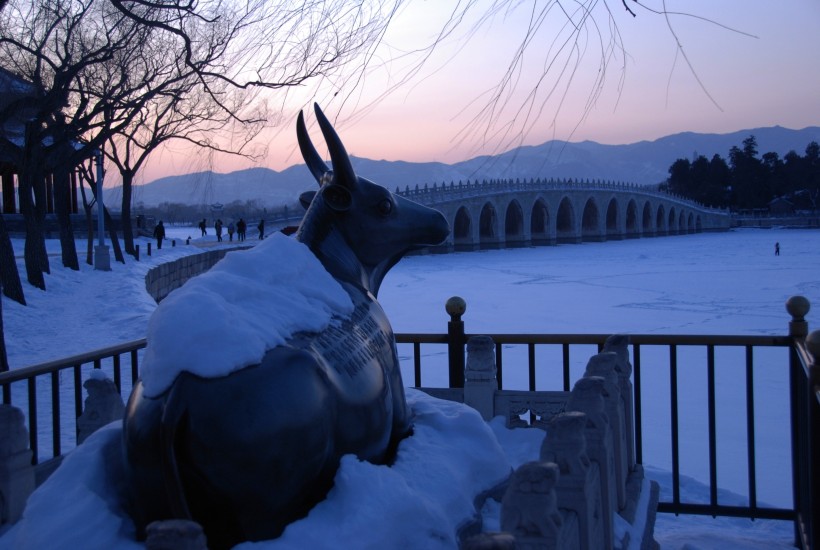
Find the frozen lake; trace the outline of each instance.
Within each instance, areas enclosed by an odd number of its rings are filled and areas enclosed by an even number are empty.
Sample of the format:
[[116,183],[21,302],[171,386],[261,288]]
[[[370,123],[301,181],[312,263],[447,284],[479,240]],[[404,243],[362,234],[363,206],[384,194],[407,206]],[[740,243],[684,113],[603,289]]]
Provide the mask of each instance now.
[[[800,293],[817,305],[807,318],[812,328],[820,303],[820,230],[767,230],[745,229],[726,232],[600,243],[408,257],[398,264],[386,279],[379,296],[396,332],[445,332],[448,319],[443,306],[450,296],[461,296],[468,304],[463,319],[467,333],[559,333],[748,334],[785,335],[789,319],[784,304],[789,297]],[[791,500],[790,485],[784,482],[790,470],[788,416],[787,351],[775,348],[755,351],[755,393],[758,502],[786,506]],[[721,488],[747,495],[744,348],[716,351],[718,482]],[[681,473],[705,482],[709,481],[706,406],[706,363],[705,348],[678,349],[680,416]],[[642,348],[644,463],[669,471],[671,466],[668,348]],[[443,346],[422,346],[422,385],[447,386],[446,351]],[[561,389],[561,349],[557,346],[536,356],[538,389]],[[509,389],[527,389],[527,348],[504,350],[504,386]],[[580,376],[595,346],[579,346],[572,349],[572,381]],[[412,348],[408,345],[400,347],[406,384],[412,382]],[[774,256],[775,243],[780,242],[781,256]]]

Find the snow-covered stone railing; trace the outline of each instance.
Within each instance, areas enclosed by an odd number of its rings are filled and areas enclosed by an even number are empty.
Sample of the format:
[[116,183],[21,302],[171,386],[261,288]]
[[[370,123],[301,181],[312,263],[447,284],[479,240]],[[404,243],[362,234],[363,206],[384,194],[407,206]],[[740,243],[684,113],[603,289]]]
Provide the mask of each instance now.
[[[26,425],[24,413],[18,408],[8,404],[0,404],[0,524],[12,524],[19,520],[29,496],[60,464],[65,454],[36,465],[32,464],[32,452],[29,446],[29,433]],[[88,393],[84,403],[83,413],[77,418],[76,432],[78,445],[96,430],[122,418],[124,410],[124,403],[113,381],[100,369],[93,369],[89,378],[82,384]]]
[[[464,388],[422,389],[431,395],[465,403],[476,409],[486,421],[501,415],[508,427],[531,426],[521,418],[528,413],[532,419],[531,427],[546,430],[539,462],[525,464],[513,474],[505,487],[479,497],[484,501],[488,498],[501,499],[501,529],[514,537],[519,547],[556,548],[625,548],[628,544],[628,531],[615,528],[616,515],[631,526],[643,525],[643,547],[652,547],[655,507],[659,487],[653,482],[649,484],[650,504],[641,511],[645,517],[636,517],[644,479],[642,466],[635,463],[634,446],[633,391],[630,379],[632,371],[628,352],[629,338],[621,334],[608,337],[602,351],[590,358],[583,377],[577,381],[571,392],[498,390],[493,339],[487,336],[473,336],[468,340]],[[473,523],[464,527],[460,535],[466,548],[483,548],[482,544],[496,544],[497,534],[481,533],[481,525]],[[546,508],[518,513],[514,509],[532,506],[535,491]],[[531,488],[530,493],[522,492],[521,482]],[[483,506],[483,502],[477,502],[477,510]]]

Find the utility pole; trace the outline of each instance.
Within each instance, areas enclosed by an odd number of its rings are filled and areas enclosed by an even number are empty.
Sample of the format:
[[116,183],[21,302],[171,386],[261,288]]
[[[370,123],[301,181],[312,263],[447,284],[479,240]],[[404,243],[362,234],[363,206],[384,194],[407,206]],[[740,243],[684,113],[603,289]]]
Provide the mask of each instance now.
[[109,249],[105,243],[104,232],[104,220],[103,183],[103,155],[101,149],[95,150],[96,170],[97,175],[96,182],[96,196],[98,208],[98,244],[95,248],[95,270],[111,271]]

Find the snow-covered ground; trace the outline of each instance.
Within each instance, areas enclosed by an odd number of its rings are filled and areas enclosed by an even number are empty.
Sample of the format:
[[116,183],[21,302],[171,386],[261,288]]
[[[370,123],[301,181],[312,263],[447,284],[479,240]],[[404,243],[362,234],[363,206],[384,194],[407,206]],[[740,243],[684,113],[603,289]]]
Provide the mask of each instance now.
[[[444,332],[447,318],[443,305],[450,296],[459,295],[467,301],[466,330],[471,333],[560,332],[564,333],[785,334],[788,320],[784,304],[789,295],[802,294],[817,304],[820,297],[820,231],[773,229],[525,249],[407,257],[386,278],[379,298],[397,332]],[[275,542],[248,546],[294,549],[307,540],[313,544],[328,530],[334,531],[333,547],[346,540],[361,542],[360,547],[384,547],[386,532],[413,547],[424,547],[464,516],[464,501],[424,481],[431,475],[453,476],[460,459],[486,452],[493,442],[504,442],[502,451],[492,450],[493,461],[477,463],[475,475],[497,475],[500,470],[536,456],[539,442],[528,439],[509,445],[510,432],[492,424],[488,428],[469,415],[460,415],[448,426],[424,396],[409,391],[410,402],[425,412],[433,436],[467,430],[474,438],[458,438],[458,447],[408,464],[404,470],[387,473],[372,466],[352,461],[343,465],[333,498],[355,509],[362,519],[346,531],[340,530],[347,518],[327,502]],[[183,240],[198,233],[190,228],[168,228],[169,236],[179,238],[177,247],[166,246],[140,262],[112,263],[112,272],[101,272],[85,265],[79,273],[63,269],[54,255],[45,293],[26,285],[26,308],[3,297],[3,315],[10,362],[13,369],[143,337],[155,306],[144,289],[144,275],[151,267],[195,250]],[[785,353],[778,351],[756,353],[757,398],[758,501],[777,505],[788,504],[788,435],[786,409]],[[786,522],[659,516],[655,535],[664,548],[786,548],[791,544],[792,526]],[[717,361],[730,367],[718,373],[718,396],[728,409],[718,412],[719,483],[722,503],[743,502],[745,467],[734,466],[745,453],[745,436],[730,408],[746,399],[737,357],[730,353]],[[683,494],[695,501],[707,501],[701,423],[705,385],[701,359],[683,354],[678,360],[693,367],[681,370]],[[667,387],[662,369],[652,369],[654,358],[650,352],[644,359],[644,461],[651,476],[669,491],[668,406],[652,389]],[[76,516],[59,513],[69,508],[93,515],[100,532],[109,537],[95,547],[127,539],[128,525],[83,506],[100,505],[87,495],[68,507],[43,496],[39,503],[55,507],[38,516],[79,534]],[[77,451],[77,458],[64,466],[63,479],[87,479],[87,486],[99,488],[101,482],[87,469],[94,459]],[[443,350],[425,350],[423,384],[443,385]],[[35,541],[50,529],[29,512],[28,538],[19,539],[22,526],[0,538],[0,547],[17,547],[20,540]],[[505,352],[505,387],[526,387],[525,369]],[[539,359],[539,388],[560,384],[551,355]],[[573,372],[576,377],[594,350],[573,350]],[[412,380],[408,350],[399,349],[409,368],[404,370],[405,384]],[[385,481],[378,492],[360,490],[375,479]],[[102,433],[93,444],[104,449],[112,434]],[[459,477],[468,493],[477,480]],[[413,528],[423,516],[430,533]],[[426,460],[442,464],[439,472],[432,473]],[[781,256],[774,256],[774,242],[781,244]],[[425,508],[433,500],[442,508]],[[810,327],[817,311],[808,315]],[[453,543],[445,537],[442,548]]]

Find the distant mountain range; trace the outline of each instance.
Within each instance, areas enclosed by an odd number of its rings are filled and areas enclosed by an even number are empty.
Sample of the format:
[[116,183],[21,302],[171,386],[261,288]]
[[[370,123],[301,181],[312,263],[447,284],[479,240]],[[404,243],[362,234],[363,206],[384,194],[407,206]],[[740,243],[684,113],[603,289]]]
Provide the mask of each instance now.
[[[679,133],[655,140],[623,145],[605,145],[590,141],[576,142],[550,141],[538,146],[523,146],[495,156],[482,156],[450,165],[436,162],[419,163],[399,161],[378,161],[354,157],[350,158],[356,173],[391,189],[472,180],[550,178],[617,181],[646,185],[660,183],[668,177],[668,170],[675,160],[701,155],[711,158],[715,153],[727,160],[732,146],[741,147],[744,139],[753,134],[757,141],[759,153],[775,152],[782,156],[792,150],[804,156],[807,144],[813,141],[820,142],[820,126],[794,130],[777,126],[751,129],[725,134]],[[229,203],[235,201],[258,200],[262,206],[278,206],[295,202],[303,191],[314,189],[315,183],[304,165],[296,165],[281,171],[259,167],[225,174],[203,172],[162,178],[135,188],[134,205],[154,206],[164,202],[191,204]],[[106,203],[114,205],[119,201],[121,187],[107,191]]]

